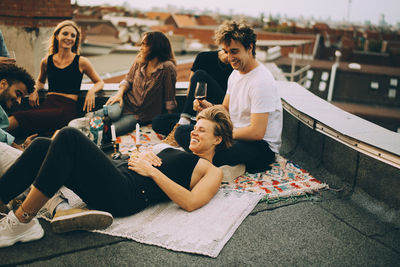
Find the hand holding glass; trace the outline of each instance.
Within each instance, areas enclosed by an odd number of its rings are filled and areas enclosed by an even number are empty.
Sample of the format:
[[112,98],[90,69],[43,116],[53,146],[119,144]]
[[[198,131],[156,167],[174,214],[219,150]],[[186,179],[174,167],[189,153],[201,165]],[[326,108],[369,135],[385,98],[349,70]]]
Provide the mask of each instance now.
[[197,84],[195,90],[195,95],[194,93],[195,99],[199,100],[205,100],[207,95],[207,83],[205,82],[197,82]]

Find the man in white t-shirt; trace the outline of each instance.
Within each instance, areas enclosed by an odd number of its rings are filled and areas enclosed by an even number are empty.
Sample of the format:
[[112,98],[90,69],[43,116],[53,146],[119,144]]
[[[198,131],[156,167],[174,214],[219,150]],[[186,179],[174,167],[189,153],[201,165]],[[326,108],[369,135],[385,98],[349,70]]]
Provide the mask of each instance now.
[[[233,136],[235,143],[230,149],[216,152],[213,161],[215,166],[245,164],[247,171],[252,173],[264,171],[270,168],[269,165],[275,161],[275,153],[279,153],[281,143],[282,121],[282,105],[273,76],[264,65],[257,61],[255,57],[256,35],[251,27],[244,22],[226,21],[220,26],[215,35],[217,44],[221,45],[222,49],[228,56],[229,62],[234,70],[228,80],[228,88],[222,105],[229,111],[234,127]],[[205,100],[195,100],[193,108],[199,111],[213,104]]]

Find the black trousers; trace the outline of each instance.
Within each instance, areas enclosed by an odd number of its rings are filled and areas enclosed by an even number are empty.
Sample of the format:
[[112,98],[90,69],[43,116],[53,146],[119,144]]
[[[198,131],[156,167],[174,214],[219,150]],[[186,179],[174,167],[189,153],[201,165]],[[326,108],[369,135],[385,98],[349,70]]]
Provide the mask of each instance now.
[[0,179],[0,198],[5,204],[21,193],[32,184],[50,199],[63,185],[74,191],[90,208],[107,211],[116,216],[123,216],[131,214],[143,209],[146,205],[144,198],[140,194],[141,187],[132,178],[136,173],[127,169],[127,162],[114,161],[105,154],[90,140],[75,128],[66,127],[62,129],[53,141],[47,138],[37,138]]
[[[213,164],[218,167],[225,165],[229,165],[233,166],[242,163],[246,164],[246,171],[253,173],[262,172],[271,169],[269,165],[275,161],[275,153],[270,149],[268,144],[265,140],[253,141],[249,141],[235,140],[233,145],[230,149],[216,151],[213,160]],[[174,137],[178,144],[187,151],[189,151],[190,137],[190,133],[193,129],[193,125],[180,125],[176,130]]]
[[194,95],[197,82],[202,81],[207,82],[207,93],[206,100],[214,104],[221,104],[225,96],[226,91],[221,87],[217,81],[204,70],[196,70],[191,79],[190,85],[189,92],[186,98],[183,109],[182,114],[174,113],[176,114],[161,114],[155,117],[152,121],[152,127],[155,132],[165,135],[168,135],[172,130],[175,125],[179,120],[181,115],[190,118],[196,115],[196,111],[193,110]]

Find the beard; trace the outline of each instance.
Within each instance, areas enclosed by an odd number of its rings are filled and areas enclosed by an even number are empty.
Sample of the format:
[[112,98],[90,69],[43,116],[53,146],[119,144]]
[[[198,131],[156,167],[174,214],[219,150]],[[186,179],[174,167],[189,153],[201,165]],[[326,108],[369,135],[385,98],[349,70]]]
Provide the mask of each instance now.
[[[13,100],[9,93],[9,88],[8,88],[0,94],[0,103],[1,107],[6,111],[7,114],[9,112],[14,104],[15,100],[14,102]],[[11,103],[11,105],[9,108],[8,103]]]

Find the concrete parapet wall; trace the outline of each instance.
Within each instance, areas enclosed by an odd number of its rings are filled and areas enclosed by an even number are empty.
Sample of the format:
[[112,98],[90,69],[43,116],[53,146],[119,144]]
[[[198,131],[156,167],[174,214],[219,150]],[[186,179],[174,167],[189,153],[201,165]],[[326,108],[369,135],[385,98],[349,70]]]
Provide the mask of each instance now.
[[37,28],[35,27],[31,28],[19,26],[14,26],[2,25],[1,30],[5,40],[7,47],[9,51],[14,51],[16,55],[17,64],[22,67],[23,67],[36,79],[39,73],[41,60],[47,53],[47,41],[52,34],[53,28],[51,27],[43,27]]
[[378,200],[386,203],[391,207],[396,208],[400,207],[400,169],[397,168],[365,155],[305,125],[286,111],[284,112],[283,143],[281,154],[289,157],[309,171],[319,173],[318,169],[322,168],[331,174],[327,176],[316,175],[316,178],[327,183],[334,188],[344,188],[353,191],[358,187],[370,195]]

